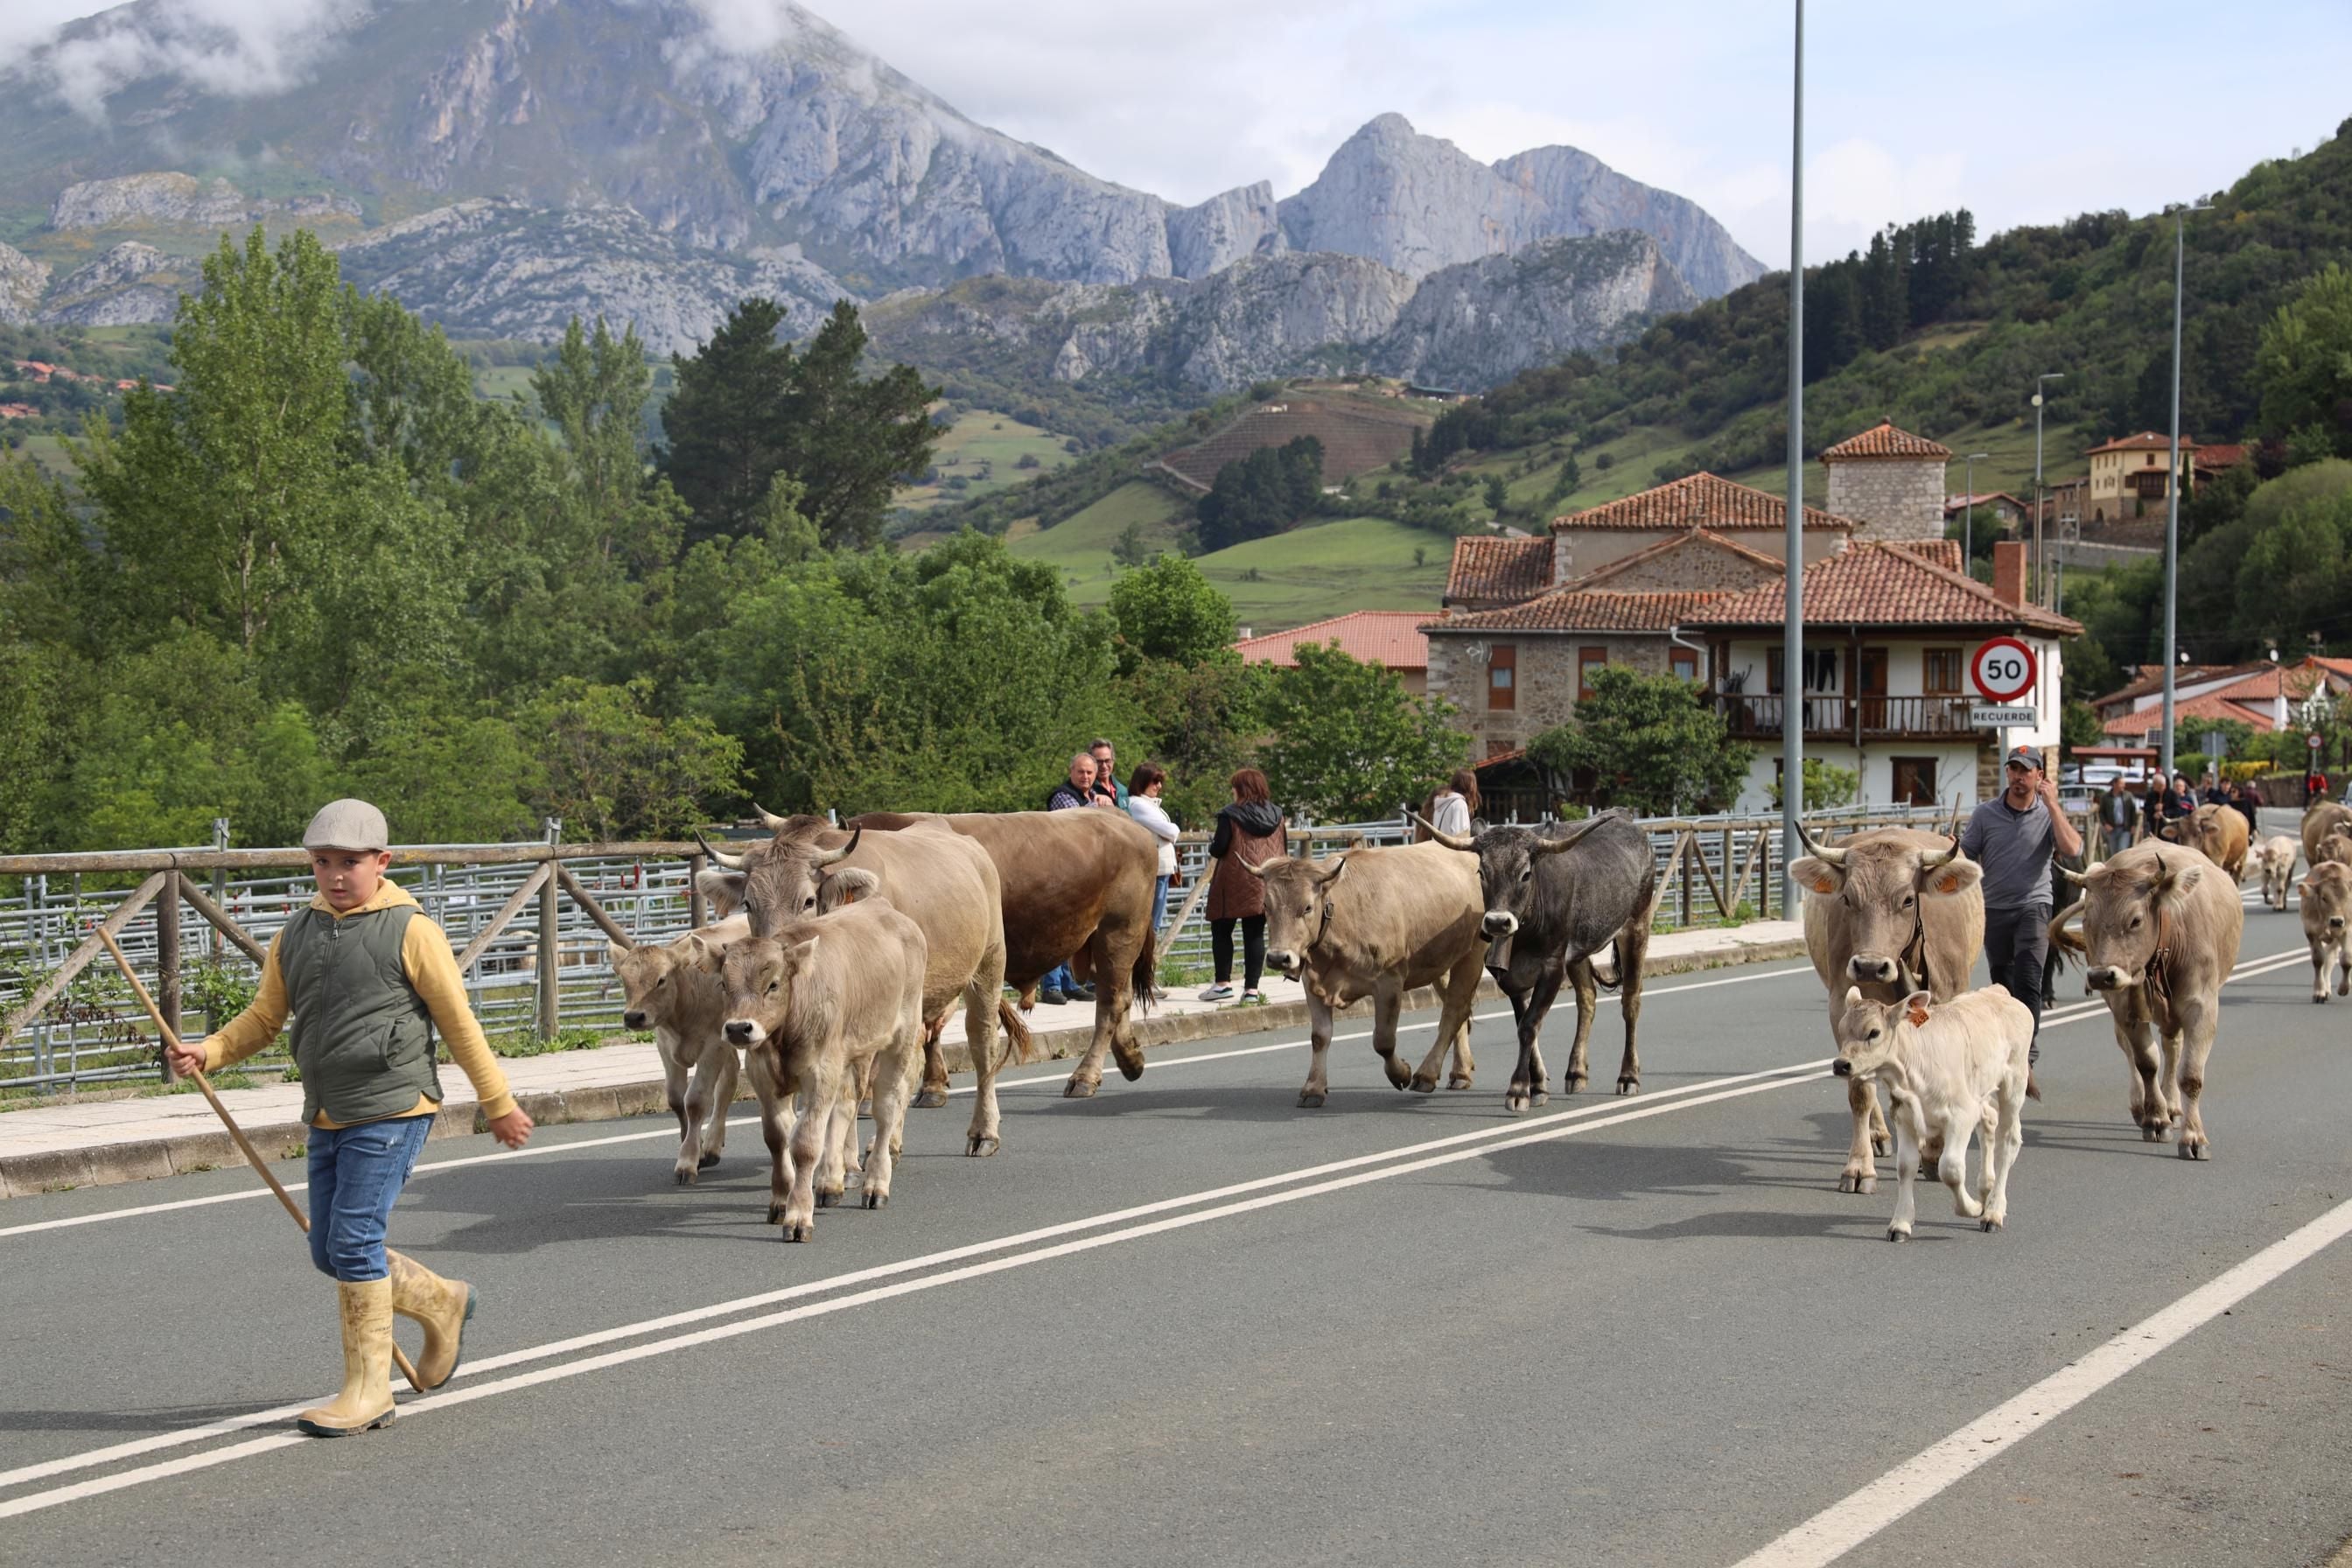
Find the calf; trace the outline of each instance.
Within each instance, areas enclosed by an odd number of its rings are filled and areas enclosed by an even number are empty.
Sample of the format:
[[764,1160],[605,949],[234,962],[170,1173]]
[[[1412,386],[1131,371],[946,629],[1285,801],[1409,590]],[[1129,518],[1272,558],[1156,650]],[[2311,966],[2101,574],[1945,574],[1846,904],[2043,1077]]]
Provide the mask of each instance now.
[[865,1205],[876,1209],[887,1203],[905,1113],[922,1067],[927,943],[920,928],[882,897],[868,896],[780,926],[771,938],[747,938],[728,947],[721,970],[727,998],[726,1038],[758,1059],[754,1073],[795,1096],[797,1114],[781,1138],[771,1132],[772,1221],[780,1220],[786,1241],[813,1240],[814,1206],[832,1206],[844,1194],[855,1139],[858,1081],[870,1073],[876,1133],[864,1166]]
[[2256,858],[2261,871],[2263,898],[2266,906],[2281,911],[2288,908],[2290,889],[2299,850],[2298,842],[2291,837],[2278,836],[2264,843]]
[[[1887,1237],[1895,1242],[1910,1239],[1916,1213],[1914,1185],[1923,1143],[1940,1143],[1937,1175],[1952,1192],[1958,1215],[1979,1218],[1988,1233],[2006,1223],[2008,1180],[2021,1142],[2021,1121],[2034,1021],[2032,1010],[1998,984],[1938,1004],[1928,991],[1916,991],[1891,1005],[1867,1000],[1859,987],[1849,987],[1833,1026],[1839,1047],[1833,1072],[1858,1081],[1884,1081],[1889,1092],[1896,1146],[1898,1197]],[[1983,1145],[1979,1195],[1967,1191],[1966,1150],[1972,1135],[1981,1132]]]
[[2336,994],[2352,996],[2352,864],[2330,860],[2311,868],[2301,885],[2301,920],[2309,944],[2315,973],[2314,1003],[2324,1003],[2327,998],[2330,969],[2336,969]]
[[726,1001],[719,978],[704,956],[748,935],[748,922],[739,916],[664,944],[625,949],[615,943],[607,944],[608,963],[624,988],[623,1023],[630,1030],[654,1030],[670,1109],[678,1120],[681,1141],[673,1170],[677,1184],[693,1184],[699,1170],[717,1164],[723,1152],[728,1117],[739,1079],[739,1057],[721,1037]]

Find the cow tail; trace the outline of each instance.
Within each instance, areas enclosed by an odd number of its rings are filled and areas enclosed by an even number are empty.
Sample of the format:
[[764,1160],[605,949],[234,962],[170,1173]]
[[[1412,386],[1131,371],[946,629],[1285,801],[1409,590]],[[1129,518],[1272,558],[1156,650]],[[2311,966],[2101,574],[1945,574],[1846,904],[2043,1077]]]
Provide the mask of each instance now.
[[1131,973],[1131,986],[1139,1009],[1148,1013],[1160,994],[1157,984],[1157,931],[1148,925],[1144,940]]
[[1034,1037],[1026,1022],[1010,1001],[1000,998],[997,1005],[999,1020],[1007,1042],[1005,1065],[1026,1065],[1036,1059],[1034,1053]]

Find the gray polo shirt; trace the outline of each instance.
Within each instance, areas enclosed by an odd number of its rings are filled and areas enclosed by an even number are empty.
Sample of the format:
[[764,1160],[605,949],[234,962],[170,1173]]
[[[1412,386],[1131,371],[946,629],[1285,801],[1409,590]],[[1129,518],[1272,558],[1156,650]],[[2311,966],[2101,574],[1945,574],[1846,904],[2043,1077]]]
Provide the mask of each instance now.
[[2036,905],[2052,906],[2054,834],[2045,805],[2037,798],[2021,812],[2011,808],[2004,798],[1998,796],[1977,806],[1962,831],[1960,841],[1963,851],[1981,867],[1985,907],[1990,910],[2015,910]]

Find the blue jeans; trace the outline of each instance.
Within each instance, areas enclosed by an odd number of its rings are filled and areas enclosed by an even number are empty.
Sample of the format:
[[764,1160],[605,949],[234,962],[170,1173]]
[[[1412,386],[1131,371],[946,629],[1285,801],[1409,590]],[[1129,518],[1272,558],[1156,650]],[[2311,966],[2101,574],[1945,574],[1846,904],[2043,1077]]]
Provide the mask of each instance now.
[[1066,962],[1046,973],[1041,979],[1038,986],[1040,993],[1050,991],[1066,994],[1075,989],[1075,977]]
[[1152,919],[1152,930],[1156,932],[1164,928],[1171,878],[1168,875],[1160,875],[1156,881]]
[[362,1282],[387,1278],[385,1239],[389,1215],[427,1139],[434,1117],[417,1116],[369,1122],[341,1130],[310,1129],[307,1140],[310,1218],[310,1242],[314,1267],[341,1282]]

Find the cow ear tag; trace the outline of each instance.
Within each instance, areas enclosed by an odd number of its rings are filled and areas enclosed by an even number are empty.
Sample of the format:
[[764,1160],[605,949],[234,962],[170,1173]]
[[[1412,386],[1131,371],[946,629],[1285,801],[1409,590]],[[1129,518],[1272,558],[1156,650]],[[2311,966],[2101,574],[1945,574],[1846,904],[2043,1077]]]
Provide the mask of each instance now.
[[1939,893],[1948,895],[1955,893],[1958,890],[1959,879],[1955,876],[1948,875],[1937,881],[1937,889]]
[[1828,894],[1835,891],[1835,881],[1830,878],[1824,877],[1816,880],[1811,886],[1816,893]]
[[1926,1010],[1915,1007],[1907,1013],[1907,1021],[1915,1028],[1923,1027],[1928,1020],[1928,1015]]

